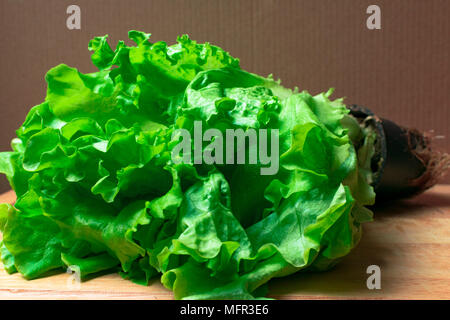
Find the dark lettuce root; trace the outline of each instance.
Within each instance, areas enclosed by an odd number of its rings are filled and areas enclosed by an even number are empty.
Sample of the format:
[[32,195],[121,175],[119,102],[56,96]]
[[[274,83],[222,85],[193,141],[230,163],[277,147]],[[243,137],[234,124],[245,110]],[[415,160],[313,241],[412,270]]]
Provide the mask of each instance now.
[[349,109],[351,114],[357,119],[361,126],[369,127],[376,132],[377,137],[375,154],[371,163],[374,176],[372,184],[375,190],[377,202],[387,201],[414,196],[426,190],[436,184],[442,176],[446,174],[450,166],[450,158],[448,154],[433,150],[432,146],[433,138],[431,134],[421,132],[415,129],[406,128],[386,119],[380,118],[368,109],[357,105],[350,105]]

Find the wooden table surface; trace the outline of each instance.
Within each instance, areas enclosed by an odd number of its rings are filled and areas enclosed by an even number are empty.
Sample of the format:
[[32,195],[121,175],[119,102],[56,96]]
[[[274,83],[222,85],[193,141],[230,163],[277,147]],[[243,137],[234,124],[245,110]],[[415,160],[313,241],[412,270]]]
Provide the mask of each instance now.
[[[385,206],[375,211],[375,221],[364,225],[362,240],[356,249],[352,252],[333,270],[321,273],[295,274],[288,277],[272,280],[269,285],[269,297],[280,299],[450,299],[450,185],[439,185],[412,199]],[[62,273],[45,278],[28,281],[23,279],[20,274],[8,275],[1,265],[0,270],[0,299],[173,299],[172,293],[161,285],[157,279],[148,286],[140,286],[123,279],[117,274],[109,274],[83,282],[75,289],[68,273]],[[365,272],[369,265],[379,265],[381,272],[381,289],[368,290],[366,283],[369,274]],[[13,191],[0,196],[0,203],[5,202],[13,203],[16,199]]]

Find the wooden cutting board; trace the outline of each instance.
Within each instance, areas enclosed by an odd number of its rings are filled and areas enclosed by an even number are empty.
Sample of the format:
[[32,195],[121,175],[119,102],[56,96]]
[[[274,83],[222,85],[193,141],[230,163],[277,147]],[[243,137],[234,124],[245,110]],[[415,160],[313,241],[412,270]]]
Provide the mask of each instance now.
[[[351,253],[333,270],[321,273],[296,274],[285,278],[272,280],[269,285],[269,297],[282,299],[450,299],[450,185],[438,185],[425,193],[412,199],[385,206],[375,211],[375,221],[364,225],[363,237],[357,248]],[[0,299],[173,299],[172,293],[155,280],[147,287],[134,284],[115,274],[104,275],[81,283],[79,287],[74,287],[71,274],[63,273],[30,281],[24,280],[19,274],[9,275],[0,266]],[[366,271],[369,265],[379,265],[381,273],[381,289],[368,290],[366,282],[369,275]],[[13,191],[0,195],[0,203],[5,202],[13,203],[16,199]]]

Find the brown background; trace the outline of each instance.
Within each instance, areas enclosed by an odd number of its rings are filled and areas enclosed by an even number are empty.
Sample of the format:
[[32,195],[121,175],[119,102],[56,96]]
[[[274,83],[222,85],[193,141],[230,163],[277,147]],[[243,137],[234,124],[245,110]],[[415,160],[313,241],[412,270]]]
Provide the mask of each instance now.
[[[435,129],[436,134],[446,137],[435,142],[444,151],[450,152],[449,108],[450,94],[450,1],[446,0],[369,0],[312,0],[308,1],[244,0],[221,1],[217,0],[128,0],[65,1],[0,0],[0,36],[1,42],[0,75],[0,151],[9,150],[9,142],[30,108],[44,100],[46,89],[44,75],[49,68],[63,62],[84,72],[95,71],[86,45],[93,36],[109,34],[112,46],[119,40],[127,38],[127,30],[134,29],[152,33],[152,41],[162,40],[173,43],[178,35],[186,33],[200,42],[208,41],[222,47],[241,60],[241,65],[244,69],[264,75],[272,73],[288,87],[295,86],[316,93],[335,87],[335,97],[346,96],[346,102],[365,105],[381,115],[403,124],[425,130]],[[371,4],[380,5],[382,14],[382,30],[368,30],[366,26],[366,8]],[[67,30],[66,25],[66,7],[72,3],[81,6],[81,30]],[[0,192],[9,189],[3,175],[0,179]]]

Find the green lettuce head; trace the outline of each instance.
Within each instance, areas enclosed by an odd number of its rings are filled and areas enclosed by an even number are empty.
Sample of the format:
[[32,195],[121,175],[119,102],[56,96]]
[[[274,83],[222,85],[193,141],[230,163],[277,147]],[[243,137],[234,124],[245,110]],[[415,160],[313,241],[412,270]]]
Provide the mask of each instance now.
[[[250,299],[264,297],[267,282],[272,278],[286,276],[301,270],[324,270],[330,268],[355,247],[361,237],[361,223],[371,219],[371,212],[363,206],[374,204],[374,194],[364,167],[365,157],[357,154],[344,121],[348,112],[341,99],[330,101],[331,91],[314,96],[282,87],[279,82],[240,70],[239,61],[220,48],[207,43],[199,44],[185,36],[180,37],[175,45],[169,46],[164,42],[149,43],[150,34],[130,30],[129,36],[137,45],[129,47],[122,42],[112,51],[104,36],[95,38],[89,44],[93,62],[100,70],[87,75],[61,64],[47,72],[47,96],[43,103],[32,108],[12,143],[13,151],[0,153],[0,171],[6,175],[17,196],[16,204],[0,204],[0,229],[3,235],[0,251],[6,270],[11,273],[17,271],[30,280],[51,270],[77,265],[82,277],[105,270],[118,270],[123,277],[145,285],[153,277],[161,276],[162,284],[172,290],[176,299]],[[179,141],[178,130],[194,135],[195,123],[201,123],[204,130],[213,129],[222,134],[230,130],[278,130],[279,169],[271,175],[261,175],[261,168],[268,166],[261,161],[237,164],[173,161],[173,151]],[[203,151],[209,147],[204,141],[195,147]],[[192,150],[183,150],[189,158]]]

